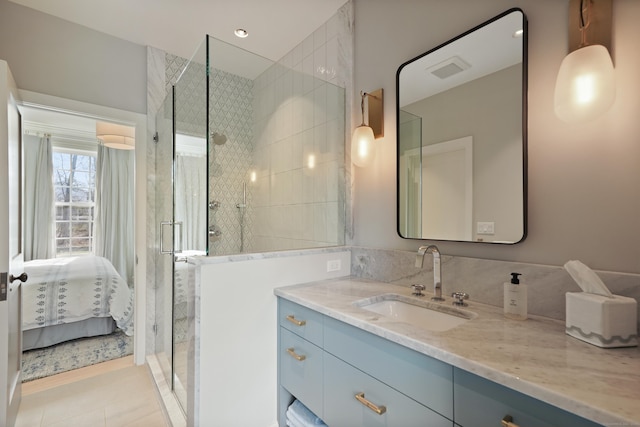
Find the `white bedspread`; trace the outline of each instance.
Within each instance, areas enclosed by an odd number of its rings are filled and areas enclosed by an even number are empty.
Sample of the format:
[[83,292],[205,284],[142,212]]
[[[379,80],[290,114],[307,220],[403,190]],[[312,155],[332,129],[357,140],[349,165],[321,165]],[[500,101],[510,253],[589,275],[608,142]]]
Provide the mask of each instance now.
[[23,330],[84,320],[93,317],[113,317],[118,327],[131,337],[133,333],[133,292],[107,259],[94,256],[60,258],[25,262],[24,268],[29,277],[22,290],[23,322]]

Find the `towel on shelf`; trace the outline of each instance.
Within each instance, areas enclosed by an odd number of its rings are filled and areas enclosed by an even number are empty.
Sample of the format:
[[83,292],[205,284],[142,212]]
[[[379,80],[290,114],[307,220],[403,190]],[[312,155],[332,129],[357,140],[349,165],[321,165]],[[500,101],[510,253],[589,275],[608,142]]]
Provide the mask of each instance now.
[[310,410],[298,400],[296,400],[288,407],[286,414],[288,420],[292,422],[292,427],[326,427],[326,424]]
[[314,425],[305,423],[289,408],[286,412],[286,422],[288,427],[311,427]]
[[289,422],[289,427],[314,427],[314,425],[312,424],[307,423],[300,419],[296,414],[289,411],[288,413],[287,411],[287,422]]

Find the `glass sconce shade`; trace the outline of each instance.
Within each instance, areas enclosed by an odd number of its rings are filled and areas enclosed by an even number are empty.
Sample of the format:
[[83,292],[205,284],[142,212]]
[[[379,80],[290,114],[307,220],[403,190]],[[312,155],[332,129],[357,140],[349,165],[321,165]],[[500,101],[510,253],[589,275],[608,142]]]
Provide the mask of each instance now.
[[608,110],[615,100],[615,75],[612,61],[606,48],[601,45],[591,45],[576,50],[566,56],[562,62],[556,81],[554,106],[556,115],[563,121],[570,123],[587,121],[596,117]]
[[375,140],[373,131],[371,127],[365,125],[361,125],[355,129],[352,138],[351,159],[354,164],[359,167],[367,167],[374,161],[376,153]]

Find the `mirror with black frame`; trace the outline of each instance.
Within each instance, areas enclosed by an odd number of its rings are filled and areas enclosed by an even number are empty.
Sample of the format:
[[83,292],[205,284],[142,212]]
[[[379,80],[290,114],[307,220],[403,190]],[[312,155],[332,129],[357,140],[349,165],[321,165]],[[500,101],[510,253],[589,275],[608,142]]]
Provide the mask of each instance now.
[[402,238],[514,244],[526,237],[527,98],[527,20],[521,9],[511,9],[441,45],[401,65],[397,73],[397,144],[398,233]]

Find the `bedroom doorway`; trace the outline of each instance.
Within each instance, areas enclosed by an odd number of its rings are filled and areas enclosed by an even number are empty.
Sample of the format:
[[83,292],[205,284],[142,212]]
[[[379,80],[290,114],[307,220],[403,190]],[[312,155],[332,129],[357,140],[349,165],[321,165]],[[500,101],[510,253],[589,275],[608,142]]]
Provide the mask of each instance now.
[[22,208],[21,181],[22,172],[20,126],[21,120],[17,104],[18,93],[10,70],[6,61],[0,61],[0,143],[0,203],[3,207],[1,215],[3,222],[0,232],[0,325],[0,339],[3,353],[0,358],[0,425],[12,427],[15,422],[21,400],[21,376],[20,351],[21,345],[20,322],[20,303],[23,284],[29,278],[24,276],[22,268],[23,261],[22,226],[20,212]]
[[[130,126],[130,122],[89,111],[76,111],[41,102],[40,96],[32,93],[32,101],[23,102],[23,133],[26,175],[24,192],[26,200],[23,218],[25,225],[25,248],[29,250],[27,268],[36,280],[30,282],[39,284],[23,295],[23,382],[133,354],[134,347],[133,324],[137,314],[134,277],[139,278],[135,263],[136,208],[134,201],[136,163],[134,151],[114,150],[97,141],[97,130],[102,122]],[[89,285],[91,290],[89,299],[81,297]],[[30,175],[29,170],[38,171]]]

